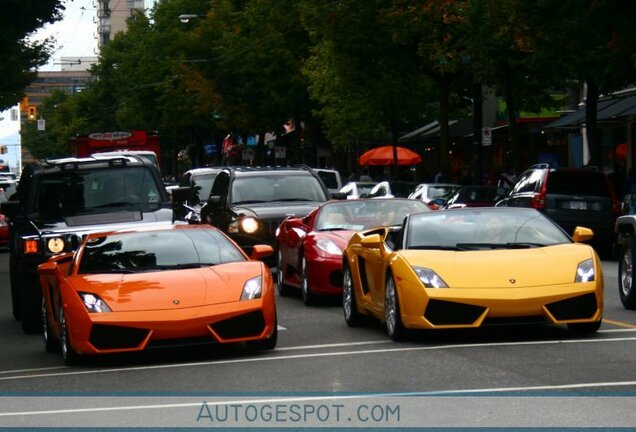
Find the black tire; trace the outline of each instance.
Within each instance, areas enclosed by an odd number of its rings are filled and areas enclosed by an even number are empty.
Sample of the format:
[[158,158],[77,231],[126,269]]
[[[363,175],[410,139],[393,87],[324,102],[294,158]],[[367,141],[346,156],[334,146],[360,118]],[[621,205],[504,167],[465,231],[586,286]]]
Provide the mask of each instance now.
[[602,319],[596,322],[582,323],[573,323],[567,324],[569,331],[574,334],[579,335],[588,335],[596,333],[599,329],[602,323]]
[[636,289],[634,289],[634,267],[636,255],[635,244],[633,237],[626,238],[620,252],[618,263],[618,271],[619,275],[618,280],[618,288],[620,300],[626,309],[636,309]]
[[277,341],[278,330],[277,319],[275,321],[274,331],[271,336],[267,339],[251,341],[246,342],[247,348],[253,351],[261,351],[272,350],[276,347]]
[[283,282],[284,278],[284,266],[282,262],[282,253],[278,247],[277,258],[277,288],[278,292],[281,297],[286,297],[291,295],[291,289],[288,285]]
[[11,289],[12,307],[12,312],[15,320],[20,321],[21,319],[21,302],[19,284],[19,280],[16,261],[12,251],[11,253],[9,262],[10,280]]
[[309,287],[309,282],[307,272],[306,258],[303,255],[301,258],[300,281],[301,294],[303,302],[306,306],[310,306],[316,304],[316,299],[315,294],[312,293]]
[[403,340],[406,334],[406,330],[402,322],[399,302],[394,280],[391,273],[387,273],[385,285],[385,319],[387,334],[394,341],[398,341]]
[[345,263],[343,266],[343,307],[344,319],[348,326],[353,327],[361,325],[363,320],[363,315],[358,311],[356,298],[351,273],[349,266]]
[[76,365],[80,363],[81,358],[73,349],[71,344],[66,320],[63,306],[60,306],[59,318],[60,332],[60,346],[63,360],[65,365],[70,366]]
[[40,332],[42,328],[41,315],[41,305],[42,297],[40,285],[35,283],[35,278],[31,277],[28,275],[21,275],[20,278],[21,282],[20,286],[21,294],[21,322],[23,331],[28,334]]
[[49,326],[48,313],[46,307],[46,303],[43,297],[42,302],[41,310],[42,318],[42,332],[44,347],[47,352],[53,352],[58,351],[59,347],[59,343],[56,339],[52,334],[50,324]]

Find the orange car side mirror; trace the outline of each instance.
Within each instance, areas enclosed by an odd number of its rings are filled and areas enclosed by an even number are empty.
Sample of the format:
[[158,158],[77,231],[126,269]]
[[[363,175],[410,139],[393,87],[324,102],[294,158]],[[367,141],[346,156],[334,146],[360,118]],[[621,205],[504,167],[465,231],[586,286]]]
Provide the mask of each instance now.
[[572,236],[573,240],[578,243],[581,242],[587,241],[593,238],[594,234],[592,230],[588,228],[584,227],[577,226],[574,230],[574,232]]
[[261,245],[254,245],[252,249],[252,251],[250,257],[251,260],[258,260],[265,257],[272,255],[274,253],[274,249],[269,245],[259,244]]
[[61,270],[60,270],[57,262],[53,260],[42,263],[38,267],[38,273],[43,274],[52,274],[57,277],[61,276]]

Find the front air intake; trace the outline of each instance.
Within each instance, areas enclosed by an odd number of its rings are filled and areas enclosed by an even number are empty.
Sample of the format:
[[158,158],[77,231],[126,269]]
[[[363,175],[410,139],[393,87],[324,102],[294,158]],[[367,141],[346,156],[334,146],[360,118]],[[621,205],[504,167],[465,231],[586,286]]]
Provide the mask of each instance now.
[[211,324],[211,326],[215,333],[223,339],[232,339],[256,336],[260,335],[263,331],[265,327],[265,320],[260,310],[257,310]]
[[433,299],[428,302],[424,316],[432,325],[471,325],[486,311],[484,307],[477,306],[460,303],[438,300]]
[[561,321],[579,319],[587,319],[592,318],[598,308],[595,294],[592,293],[587,294],[571,298],[548,304],[545,306],[555,319]]
[[97,349],[103,350],[110,349],[128,349],[138,347],[148,335],[149,330],[145,329],[99,324],[93,324],[89,338],[90,343]]

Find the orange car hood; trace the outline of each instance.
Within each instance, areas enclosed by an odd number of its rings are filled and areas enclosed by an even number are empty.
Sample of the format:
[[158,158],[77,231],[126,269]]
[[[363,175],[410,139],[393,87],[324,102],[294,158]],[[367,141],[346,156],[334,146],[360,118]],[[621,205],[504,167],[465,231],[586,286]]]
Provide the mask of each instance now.
[[526,249],[508,249],[469,251],[426,251],[418,250],[400,251],[399,253],[410,265],[433,269],[451,288],[510,288],[510,280],[515,279],[514,287],[522,287],[567,284],[574,282],[577,265],[581,262],[592,258],[591,247],[581,244],[566,244],[547,247]]
[[71,276],[68,280],[76,291],[96,293],[106,302],[113,312],[128,311],[145,311],[193,307],[239,301],[245,280],[261,275],[261,263],[255,261],[234,263],[184,270],[173,270],[128,274],[109,274],[77,275]]

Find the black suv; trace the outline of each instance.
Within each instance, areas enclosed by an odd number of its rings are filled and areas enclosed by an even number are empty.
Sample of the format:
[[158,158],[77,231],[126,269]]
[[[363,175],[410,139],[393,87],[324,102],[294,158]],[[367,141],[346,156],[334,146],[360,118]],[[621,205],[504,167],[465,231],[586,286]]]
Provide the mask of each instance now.
[[533,207],[543,212],[559,225],[571,236],[576,225],[591,228],[594,232],[592,243],[600,254],[611,255],[614,242],[614,223],[620,213],[621,207],[608,176],[595,168],[554,168],[547,164],[539,164],[532,166],[521,174],[506,197],[495,205],[499,206],[522,207]]
[[1,211],[9,218],[10,234],[10,274],[13,314],[16,319],[21,320],[24,331],[29,333],[41,330],[41,309],[42,299],[37,267],[53,255],[74,251],[79,245],[84,234],[138,225],[144,223],[173,222],[171,205],[157,169],[153,164],[141,158],[132,156],[114,156],[107,158],[71,158],[51,160],[42,164],[25,166],[16,192],[10,201],[1,203]]
[[249,254],[254,244],[269,244],[275,247],[276,230],[284,218],[291,215],[303,217],[330,197],[327,188],[315,172],[309,168],[303,167],[229,167],[223,169],[217,174],[208,200],[201,210],[201,221],[219,227]]

